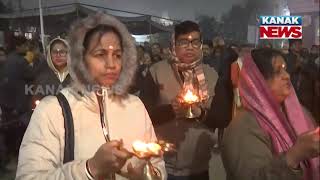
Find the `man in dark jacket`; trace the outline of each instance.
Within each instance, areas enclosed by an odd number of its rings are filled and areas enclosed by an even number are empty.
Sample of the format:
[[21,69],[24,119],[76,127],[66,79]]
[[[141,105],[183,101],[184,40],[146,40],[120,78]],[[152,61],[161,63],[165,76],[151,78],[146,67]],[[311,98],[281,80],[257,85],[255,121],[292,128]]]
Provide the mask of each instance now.
[[307,54],[302,54],[302,39],[298,40],[289,40],[289,53],[287,56],[287,65],[288,73],[290,74],[290,78],[294,88],[297,94],[297,96],[303,106],[305,106],[311,113],[313,110],[314,102],[316,95],[315,89],[318,74],[316,65],[314,60]]
[[[4,171],[6,170],[5,167],[6,160],[7,148],[5,140],[5,135],[2,130],[1,132],[1,128],[5,122],[4,117],[3,111],[0,104],[0,174]],[[4,48],[2,47],[0,47],[0,86],[1,88],[3,83],[4,84],[6,80],[4,77],[4,68],[6,61],[7,57],[6,56],[6,52]]]
[[31,96],[25,94],[25,85],[31,83],[34,77],[33,68],[24,57],[28,47],[28,41],[23,37],[13,37],[13,43],[15,48],[8,56],[3,71],[3,77],[1,77],[5,80],[1,83],[0,92],[0,102],[3,113],[5,118],[8,123],[9,121],[11,125],[6,133],[8,149],[15,155],[18,151],[26,126],[23,126],[23,122],[28,121],[30,117],[31,103]]
[[1,95],[2,95],[1,102],[5,108],[7,108],[19,114],[28,111],[30,107],[29,104],[30,97],[25,95],[25,85],[32,81],[34,77],[32,66],[30,66],[24,56],[27,50],[27,40],[23,37],[14,37],[15,46],[15,50],[8,55],[7,62],[4,69],[4,75],[6,79],[6,82],[1,89],[2,90]]

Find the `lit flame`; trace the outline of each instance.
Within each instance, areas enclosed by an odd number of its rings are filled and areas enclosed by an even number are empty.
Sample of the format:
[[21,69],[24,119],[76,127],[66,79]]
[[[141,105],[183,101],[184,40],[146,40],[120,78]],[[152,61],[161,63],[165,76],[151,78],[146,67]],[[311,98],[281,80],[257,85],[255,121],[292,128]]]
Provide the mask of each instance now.
[[133,143],[133,149],[138,152],[147,153],[158,154],[161,150],[161,146],[159,144],[155,143],[146,143],[142,141],[138,140]]
[[187,90],[187,92],[184,97],[184,101],[187,103],[191,103],[189,104],[197,102],[199,99],[197,95],[193,94],[194,93],[190,90]]
[[36,106],[39,105],[40,101],[38,100],[36,100],[35,103]]
[[161,146],[159,144],[155,143],[148,143],[147,145],[147,149],[153,153],[154,154],[158,154],[161,149]]
[[147,144],[139,140],[134,142],[133,143],[133,147],[135,151],[142,152],[148,152]]

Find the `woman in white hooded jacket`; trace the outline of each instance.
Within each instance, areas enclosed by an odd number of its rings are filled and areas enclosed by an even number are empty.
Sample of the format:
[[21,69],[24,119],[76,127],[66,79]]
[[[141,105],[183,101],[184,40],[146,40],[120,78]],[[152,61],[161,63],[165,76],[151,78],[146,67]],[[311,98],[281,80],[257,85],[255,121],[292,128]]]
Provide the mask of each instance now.
[[36,102],[36,100],[40,100],[44,97],[50,95],[56,95],[59,91],[65,87],[68,87],[71,82],[71,78],[68,72],[67,63],[67,59],[71,57],[67,54],[70,53],[70,46],[66,40],[58,37],[50,41],[49,45],[47,47],[47,61],[43,65],[43,67],[37,76],[35,77],[32,95],[33,95],[33,102]]
[[[109,179],[114,173],[117,180],[128,179],[141,179],[144,161],[133,156],[127,151],[132,151],[132,143],[136,140],[142,140],[146,142],[153,142],[157,140],[148,113],[139,98],[127,93],[137,67],[135,46],[131,36],[125,26],[115,18],[104,14],[98,13],[82,20],[73,25],[70,32],[70,56],[68,64],[69,72],[73,80],[71,87],[63,89],[61,93],[65,96],[71,108],[74,126],[74,160],[64,164],[65,132],[64,119],[61,107],[56,97],[52,96],[45,97],[36,108],[33,114],[29,125],[23,139],[20,149],[16,179],[20,180],[67,179]],[[166,175],[163,158],[154,158],[150,161],[161,175],[162,179],[166,179]],[[104,117],[101,122],[101,104]]]

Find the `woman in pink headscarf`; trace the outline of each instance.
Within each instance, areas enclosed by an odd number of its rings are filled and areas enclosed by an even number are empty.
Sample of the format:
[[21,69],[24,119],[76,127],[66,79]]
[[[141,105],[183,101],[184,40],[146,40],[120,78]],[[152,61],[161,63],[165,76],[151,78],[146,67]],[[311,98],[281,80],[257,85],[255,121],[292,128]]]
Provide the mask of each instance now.
[[293,89],[290,81],[290,77],[286,70],[285,58],[279,51],[272,49],[260,49],[252,51],[252,57],[248,55],[244,57],[243,66],[240,73],[240,80],[239,87],[243,108],[230,124],[225,133],[222,146],[222,156],[227,175],[227,180],[319,180],[320,130],[312,119],[311,115],[305,111],[299,102]]

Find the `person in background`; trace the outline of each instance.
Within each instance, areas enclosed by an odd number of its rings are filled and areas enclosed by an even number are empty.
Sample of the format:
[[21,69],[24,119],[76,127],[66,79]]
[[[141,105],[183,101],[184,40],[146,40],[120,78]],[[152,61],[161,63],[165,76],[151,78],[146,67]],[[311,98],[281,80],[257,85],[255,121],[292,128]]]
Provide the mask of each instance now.
[[239,56],[236,61],[232,63],[231,68],[231,79],[233,87],[234,100],[233,103],[233,117],[236,114],[238,109],[241,108],[241,100],[238,85],[239,84],[240,72],[243,64],[241,55]]
[[[7,148],[5,136],[5,133],[3,133],[3,130],[0,130],[0,173],[7,171],[6,167],[5,167],[7,160]],[[5,83],[6,79],[4,75],[4,69],[7,58],[7,55],[6,50],[2,47],[0,47],[0,88],[2,88]],[[2,124],[6,123],[5,122],[5,116],[0,103],[0,129],[2,128]],[[0,101],[1,103],[1,99]]]
[[212,53],[212,43],[209,41],[204,41],[203,44],[202,48],[203,54],[203,60],[204,64],[208,64],[211,67],[216,67],[216,65],[214,65],[218,62],[213,62],[214,58],[213,60]]
[[225,48],[225,43],[222,37],[218,36],[219,37],[215,37],[212,41],[212,47],[213,45],[212,54],[212,63],[211,67],[215,67],[213,68],[219,73],[221,70],[221,65],[223,62],[223,58],[225,54],[224,52]]
[[231,78],[233,89],[234,100],[233,101],[233,116],[235,116],[237,112],[241,107],[241,99],[239,91],[239,86],[240,72],[242,68],[243,62],[243,56],[246,54],[250,54],[253,48],[252,45],[248,44],[245,44],[240,47],[235,45],[231,46],[231,48],[235,50],[237,52],[238,56],[236,60],[231,65]]
[[25,86],[29,84],[33,81],[34,77],[34,69],[28,62],[25,58],[29,43],[25,37],[19,36],[13,38],[13,42],[14,50],[10,52],[7,58],[7,62],[5,64],[3,75],[4,80],[0,89],[0,105],[2,110],[6,117],[6,121],[11,122],[11,125],[6,134],[6,135],[10,140],[7,141],[8,151],[13,158],[17,157],[19,147],[28,122],[30,118],[31,104],[31,95],[27,95],[25,92]]
[[301,105],[296,96],[290,81],[290,76],[286,70],[285,56],[277,50],[269,49],[260,49],[252,51],[252,56],[249,54],[244,57],[239,85],[242,104],[243,108],[231,122],[226,131],[223,139],[222,150],[222,158],[227,174],[227,180],[298,180],[319,180],[320,129],[311,116]]
[[139,65],[142,65],[144,62],[144,56],[143,58],[145,50],[143,46],[139,45],[138,47],[137,45],[137,57]]
[[241,50],[240,46],[237,44],[233,44],[235,43],[231,44],[230,43],[230,48],[239,55]]
[[[0,84],[2,83],[4,75],[4,70],[5,64],[7,61],[7,54],[6,50],[2,47],[0,47],[0,77],[1,81],[0,79]],[[1,84],[0,86],[1,88]]]
[[260,40],[259,43],[258,48],[273,48],[272,43],[268,40]]
[[57,37],[50,41],[47,47],[47,55],[46,62],[42,69],[37,75],[33,83],[34,84],[33,91],[34,92],[33,97],[33,102],[40,100],[44,97],[50,95],[56,95],[62,89],[67,86],[71,83],[71,79],[68,70],[67,66],[67,62],[70,57],[70,49],[69,45],[67,41],[59,37]]
[[233,98],[234,96],[233,103],[233,108],[232,106],[233,112],[233,117],[234,117],[237,111],[237,109],[241,107],[241,103],[239,91],[238,86],[240,75],[240,71],[242,67],[242,57],[241,57],[243,54],[239,45],[235,44],[231,44],[230,47],[238,56],[237,60],[231,64],[231,78],[233,90]]
[[31,66],[33,66],[34,63],[38,60],[39,60],[40,54],[40,50],[38,45],[39,44],[34,41],[28,41],[27,49],[26,53],[24,57]]
[[146,40],[143,44],[143,46],[146,52],[152,53],[151,52],[151,46],[149,42],[147,41]]
[[301,57],[302,44],[302,40],[289,40],[289,52],[287,56],[286,61],[288,72],[290,75],[292,83],[296,91],[297,91],[298,87],[299,72],[301,68],[303,60],[302,55]]
[[320,45],[313,45],[310,52],[311,54],[311,59],[314,59],[314,64],[317,70],[317,72],[318,76],[316,76],[315,89],[315,96],[314,105],[314,109],[313,111],[315,116],[318,121],[319,124],[320,122],[320,110],[319,112],[320,106],[320,55]]
[[308,59],[310,54],[308,48],[304,47],[301,49],[301,55],[304,59],[306,62],[307,60]]
[[169,60],[171,56],[171,52],[170,47],[163,47],[161,51],[161,59],[164,60]]
[[144,72],[147,71],[147,67],[149,67],[144,63],[146,62],[145,57],[145,50],[143,46],[137,46],[137,52],[138,68],[135,76],[134,83],[132,83],[132,84],[129,91],[132,94],[139,95],[145,74]]
[[310,56],[311,60],[315,61],[318,57],[319,59],[320,51],[320,46],[318,45],[312,45],[310,52]]
[[203,52],[203,56],[204,58],[209,57],[212,55],[212,49],[213,47],[210,41],[206,40],[208,41],[204,41],[203,44],[202,50]]
[[232,118],[233,102],[234,96],[232,82],[232,64],[237,60],[239,55],[231,48],[225,48],[222,55],[219,69],[218,74],[219,78],[215,87],[215,95],[213,98],[211,107],[212,109],[212,119],[208,122],[210,127],[216,132],[217,129],[218,138],[218,142],[215,146],[216,150],[219,150],[224,132],[224,130],[230,122]]
[[146,76],[149,71],[149,69],[152,64],[151,56],[150,53],[146,52],[144,54],[144,60],[142,73],[143,77],[147,77]]
[[1,45],[0,46],[0,62],[3,62],[7,59],[2,57],[5,56],[6,58],[7,53],[6,49]]
[[305,106],[308,110],[312,112],[315,98],[315,91],[316,81],[318,74],[316,66],[313,60],[306,54],[302,52],[303,46],[301,38],[297,40],[293,39],[289,41],[289,53],[287,56],[288,72],[290,75],[292,83],[298,98],[303,106]]
[[223,47],[225,46],[225,42],[223,38],[224,37],[218,36],[214,38],[213,38],[212,42],[213,48],[220,47],[218,46]]
[[319,112],[320,106],[320,57],[318,57],[315,61],[315,63],[317,68],[318,76],[316,77],[315,92],[314,111],[313,109],[313,111],[315,115],[315,117],[319,124],[320,124],[320,110]]
[[4,104],[10,111],[14,111],[19,114],[25,112],[29,109],[29,98],[25,94],[24,88],[27,83],[32,81],[34,77],[32,66],[31,67],[25,57],[28,47],[28,40],[23,37],[16,37],[13,39],[15,46],[15,50],[10,53],[7,58],[7,62],[4,71],[4,75],[7,80],[5,86],[2,90],[1,95],[5,98]]
[[162,60],[161,57],[161,47],[159,43],[153,43],[151,46],[151,52],[152,62],[155,63],[156,63]]

